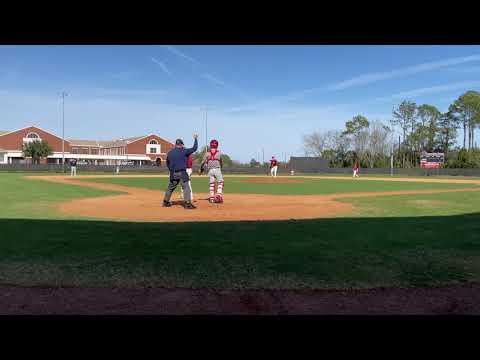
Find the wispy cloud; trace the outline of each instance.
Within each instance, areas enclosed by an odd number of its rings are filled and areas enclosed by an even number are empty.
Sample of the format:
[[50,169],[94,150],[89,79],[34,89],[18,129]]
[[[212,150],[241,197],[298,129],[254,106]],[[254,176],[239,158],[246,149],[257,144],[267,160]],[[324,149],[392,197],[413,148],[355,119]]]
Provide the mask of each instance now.
[[384,72],[368,73],[360,75],[344,81],[339,82],[328,87],[329,90],[342,90],[356,86],[371,84],[380,81],[406,76],[420,73],[435,70],[446,67],[472,62],[480,61],[480,55],[472,55],[470,56],[451,58],[443,60],[423,63],[415,65]]
[[319,90],[314,88],[312,89],[307,89],[294,92],[284,95],[280,95],[276,96],[260,101],[250,104],[242,106],[234,107],[227,109],[226,112],[230,113],[234,113],[249,112],[264,107],[268,107],[278,105],[283,105],[287,103],[305,98],[309,94]]
[[163,47],[173,54],[188,61],[194,65],[200,65],[200,62],[193,58],[194,57],[189,56],[176,48],[176,47],[168,45],[166,45]]
[[166,65],[162,62],[158,60],[153,57],[150,59],[159,66],[164,72],[170,76],[172,76],[172,74],[168,69]]
[[428,87],[419,88],[401,92],[388,96],[375,99],[379,101],[384,101],[400,99],[411,98],[423,95],[437,93],[452,91],[456,90],[465,89],[465,90],[477,87],[480,87],[480,81],[466,81],[462,82],[459,82],[447,84]]
[[[480,55],[472,55],[470,56],[451,58],[438,61],[422,63],[385,72],[366,73],[355,77],[326,86],[322,86],[299,90],[283,95],[275,96],[265,100],[239,107],[234,107],[226,111],[230,112],[237,112],[252,111],[261,107],[270,106],[303,99],[307,96],[313,94],[333,92],[342,90],[357,86],[366,85],[382,81],[416,74],[471,62],[480,61]],[[409,96],[413,96],[417,95],[417,90],[419,95],[431,92],[438,92],[458,89],[468,86],[476,86],[475,83],[466,82],[426,88],[418,89],[381,98],[375,99],[375,101],[382,100],[389,100]]]
[[186,60],[194,66],[194,70],[200,75],[200,77],[214,84],[234,91],[238,94],[245,99],[249,98],[247,94],[244,91],[237,87],[228,83],[221,79],[217,76],[212,74],[213,73],[200,72],[202,68],[206,70],[206,66],[199,61],[176,48],[175,46],[166,45],[163,47],[171,53],[178,57]]
[[469,67],[464,67],[454,68],[450,69],[450,71],[460,73],[480,73],[480,66],[467,66]]
[[219,85],[225,87],[227,86],[224,81],[221,80],[217,78],[212,75],[207,73],[204,73],[200,76],[205,79],[206,79],[211,82],[217,85]]

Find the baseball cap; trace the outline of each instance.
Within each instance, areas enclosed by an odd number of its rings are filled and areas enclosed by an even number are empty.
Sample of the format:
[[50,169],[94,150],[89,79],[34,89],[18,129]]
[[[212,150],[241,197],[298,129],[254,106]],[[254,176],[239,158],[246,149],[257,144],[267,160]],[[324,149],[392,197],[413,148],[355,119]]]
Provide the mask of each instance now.
[[175,145],[184,145],[183,140],[181,139],[177,139],[175,143]]

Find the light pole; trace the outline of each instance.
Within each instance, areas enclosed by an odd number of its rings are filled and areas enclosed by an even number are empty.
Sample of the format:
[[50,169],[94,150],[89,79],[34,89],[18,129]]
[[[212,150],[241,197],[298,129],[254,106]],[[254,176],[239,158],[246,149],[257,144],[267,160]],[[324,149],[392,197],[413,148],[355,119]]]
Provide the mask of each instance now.
[[391,160],[390,158],[391,162],[390,160],[391,164],[390,163],[391,170],[391,176],[393,176],[393,158],[394,150],[394,146],[392,143],[391,154]]
[[207,153],[208,143],[208,106],[205,106],[204,111],[205,109],[205,153]]
[[65,152],[64,145],[65,131],[64,111],[64,107],[65,97],[69,95],[64,91],[61,93],[62,99],[62,168],[63,174],[65,171]]
[[201,109],[205,111],[205,156],[207,155],[208,149],[208,110],[212,108],[207,105]]

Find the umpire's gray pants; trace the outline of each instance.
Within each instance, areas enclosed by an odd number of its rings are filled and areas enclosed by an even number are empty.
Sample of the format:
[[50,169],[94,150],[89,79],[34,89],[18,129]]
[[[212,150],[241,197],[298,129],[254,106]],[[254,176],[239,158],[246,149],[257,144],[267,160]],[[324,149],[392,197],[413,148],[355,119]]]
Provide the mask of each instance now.
[[169,202],[173,193],[180,182],[183,190],[184,198],[184,202],[191,202],[191,193],[190,188],[188,184],[189,180],[188,174],[184,171],[178,171],[180,172],[175,172],[170,175],[170,179],[168,187],[165,194],[164,201]]
[[[186,171],[189,177],[188,185],[190,190],[191,196],[191,201],[193,201],[193,192],[191,184],[191,176],[193,171],[192,168],[187,168]],[[184,199],[183,187],[181,187],[182,200],[183,199]]]

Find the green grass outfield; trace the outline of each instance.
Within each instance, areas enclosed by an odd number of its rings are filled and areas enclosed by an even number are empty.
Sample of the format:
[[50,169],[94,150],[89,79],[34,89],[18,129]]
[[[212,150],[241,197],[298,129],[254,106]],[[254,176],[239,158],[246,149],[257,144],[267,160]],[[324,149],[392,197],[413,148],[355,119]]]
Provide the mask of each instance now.
[[11,173],[0,173],[0,219],[9,218],[45,219],[66,218],[65,216],[55,211],[54,205],[60,202],[74,199],[110,195],[115,194],[116,192],[100,190],[79,186],[54,183],[43,181],[34,181],[25,179],[24,177],[34,175],[30,173],[25,174]]
[[[457,282],[480,281],[480,192],[390,196],[344,200],[355,204],[355,213],[344,218],[290,221],[189,223],[136,223],[66,219],[54,211],[53,204],[75,198],[108,195],[112,192],[40,181],[25,180],[22,174],[0,173],[0,283],[23,285],[69,286],[157,286],[269,288],[298,288],[303,287],[328,288],[437,285]],[[248,193],[254,191],[275,194],[325,193],[340,192],[457,188],[476,186],[463,184],[439,184],[309,179],[303,184],[245,184],[242,178],[226,177],[226,192]],[[127,181],[127,185],[165,189],[166,178],[105,179],[109,182]],[[206,177],[194,178],[194,191],[206,191]]]
[[[283,195],[317,195],[352,192],[375,192],[404,190],[450,189],[480,187],[480,185],[470,184],[410,182],[371,180],[354,180],[348,177],[344,180],[332,179],[292,178],[302,183],[259,183],[247,182],[253,177],[225,176],[224,191],[227,197],[229,193],[260,194]],[[84,179],[85,181],[120,185],[164,191],[168,184],[168,177],[142,177],[132,178],[110,177],[108,178],[90,178]],[[192,177],[192,187],[194,192],[208,193],[209,187],[209,181],[207,176]]]

